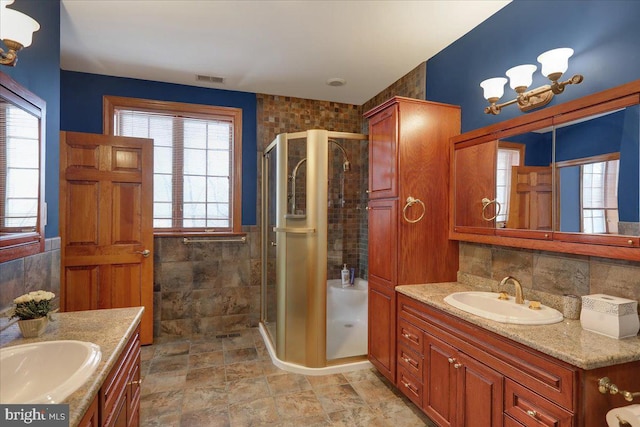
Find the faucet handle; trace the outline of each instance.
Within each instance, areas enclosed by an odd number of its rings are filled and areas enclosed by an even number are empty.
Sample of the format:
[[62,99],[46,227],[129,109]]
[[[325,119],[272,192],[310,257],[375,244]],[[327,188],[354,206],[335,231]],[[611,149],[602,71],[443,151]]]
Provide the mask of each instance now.
[[498,299],[501,300],[508,300],[509,298],[509,296],[507,292],[505,291],[499,291],[499,294]]

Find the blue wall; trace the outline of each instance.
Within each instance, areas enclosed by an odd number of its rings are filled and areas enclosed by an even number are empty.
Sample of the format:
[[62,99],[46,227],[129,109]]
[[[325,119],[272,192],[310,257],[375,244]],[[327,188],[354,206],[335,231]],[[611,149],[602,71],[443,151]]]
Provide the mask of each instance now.
[[29,15],[40,23],[41,29],[34,33],[32,45],[18,52],[18,61],[16,67],[0,66],[0,71],[10,76],[23,86],[44,100],[47,104],[45,164],[46,179],[44,191],[48,209],[47,213],[48,221],[45,231],[45,237],[55,237],[59,235],[58,220],[58,202],[59,186],[58,182],[59,160],[60,100],[60,0],[19,0],[8,7]]
[[[572,47],[575,52],[569,63],[569,68],[566,75],[583,74],[585,78],[581,85],[568,86],[563,94],[554,98],[551,106],[635,80],[640,79],[640,26],[637,21],[640,16],[640,1],[605,1],[515,0],[464,36],[427,61],[426,99],[462,106],[462,131],[466,132],[524,114],[515,106],[506,107],[498,116],[487,115],[482,110],[488,104],[478,83],[488,78],[502,76],[509,67],[525,63],[538,64],[536,58],[541,52],[558,47]],[[538,66],[532,87],[545,84],[547,79],[540,74]],[[512,99],[514,94],[507,83],[502,101]]]
[[213,89],[141,80],[67,71],[61,71],[61,129],[68,131],[99,133],[103,132],[102,113],[103,96],[108,95],[170,101],[188,103],[242,108],[242,124],[242,225],[256,225],[257,179],[257,137],[256,94]]

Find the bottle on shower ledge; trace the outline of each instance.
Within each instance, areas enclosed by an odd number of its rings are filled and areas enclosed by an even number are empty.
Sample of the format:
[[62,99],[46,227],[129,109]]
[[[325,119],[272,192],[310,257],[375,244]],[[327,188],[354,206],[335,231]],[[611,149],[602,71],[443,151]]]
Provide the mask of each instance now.
[[346,287],[350,286],[350,273],[348,269],[346,264],[344,264],[341,273],[341,283],[342,287]]

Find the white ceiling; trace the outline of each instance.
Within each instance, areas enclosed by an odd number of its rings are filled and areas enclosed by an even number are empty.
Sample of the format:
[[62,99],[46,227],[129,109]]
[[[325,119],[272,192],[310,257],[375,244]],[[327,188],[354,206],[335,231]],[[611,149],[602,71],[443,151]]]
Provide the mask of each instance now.
[[[191,0],[62,0],[61,21],[61,68],[67,70],[207,87],[339,102],[360,105],[459,38],[507,4],[510,0],[432,0],[398,1],[336,0],[243,1]],[[195,80],[196,74],[223,77],[224,83],[202,83]],[[329,78],[344,78],[347,84],[341,87],[333,87],[326,84]]]

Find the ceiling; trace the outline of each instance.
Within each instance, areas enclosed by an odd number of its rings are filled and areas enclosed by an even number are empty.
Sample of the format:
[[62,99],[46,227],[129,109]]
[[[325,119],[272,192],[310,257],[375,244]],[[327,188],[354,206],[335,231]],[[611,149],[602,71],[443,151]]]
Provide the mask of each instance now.
[[[510,0],[417,0],[413,1],[321,0],[260,1],[174,0],[62,0],[61,21],[61,68],[66,70],[206,87],[347,103],[361,105],[411,70],[449,45],[507,4]],[[222,83],[196,81],[196,75],[223,77]],[[346,85],[339,87],[329,86],[326,81],[333,78],[345,79]]]

